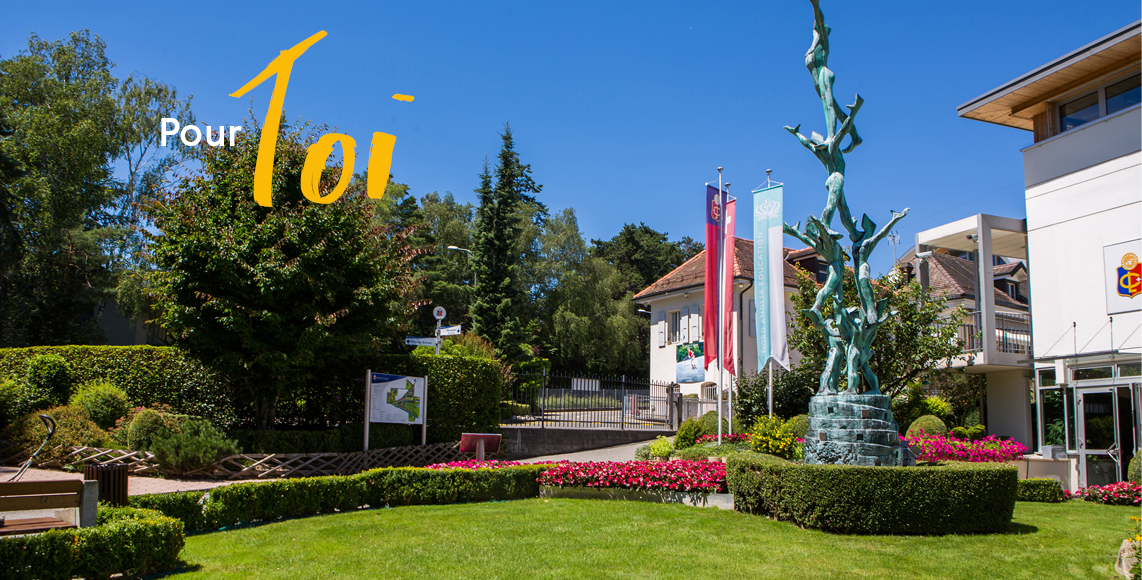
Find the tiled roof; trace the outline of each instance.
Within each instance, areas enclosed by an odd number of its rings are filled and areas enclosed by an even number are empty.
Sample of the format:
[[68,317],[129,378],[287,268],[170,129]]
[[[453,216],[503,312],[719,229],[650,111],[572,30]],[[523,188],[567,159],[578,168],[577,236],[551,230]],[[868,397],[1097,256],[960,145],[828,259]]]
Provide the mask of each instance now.
[[[699,253],[634,296],[637,300],[684,289],[703,286],[705,269],[705,250]],[[752,281],[754,276],[753,267],[754,262],[753,258],[754,246],[752,240],[735,238],[734,249],[734,278],[744,278]],[[796,287],[795,269],[787,260],[784,264],[784,285],[788,287]],[[793,250],[786,248],[782,251],[788,261],[793,253],[802,258],[813,253],[813,249]]]
[[[970,261],[940,253],[934,253],[928,258],[929,268],[929,284],[934,293],[943,293],[948,299],[967,298],[975,298],[975,262]],[[1026,304],[1019,302],[1003,291],[993,287],[995,304],[1011,307],[1026,307]],[[994,271],[997,276],[1014,272],[1022,264],[1005,264],[994,267]],[[918,264],[913,261],[913,267],[918,269]]]

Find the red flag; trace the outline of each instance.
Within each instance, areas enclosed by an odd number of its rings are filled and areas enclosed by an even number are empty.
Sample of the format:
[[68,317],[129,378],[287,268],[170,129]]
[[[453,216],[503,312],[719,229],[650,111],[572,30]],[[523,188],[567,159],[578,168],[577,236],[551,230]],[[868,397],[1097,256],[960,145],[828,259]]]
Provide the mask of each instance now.
[[718,340],[719,334],[717,289],[719,264],[718,257],[718,247],[722,238],[720,224],[726,195],[720,193],[716,187],[708,185],[704,211],[705,215],[706,231],[704,277],[704,305],[703,310],[705,314],[704,327],[704,367],[706,368],[718,358]]
[[735,220],[736,200],[730,200],[726,205],[724,247],[725,264],[724,269],[724,293],[723,308],[721,317],[724,349],[725,350],[723,367],[731,374],[736,376],[734,360],[734,337],[732,319],[734,266],[735,260]]

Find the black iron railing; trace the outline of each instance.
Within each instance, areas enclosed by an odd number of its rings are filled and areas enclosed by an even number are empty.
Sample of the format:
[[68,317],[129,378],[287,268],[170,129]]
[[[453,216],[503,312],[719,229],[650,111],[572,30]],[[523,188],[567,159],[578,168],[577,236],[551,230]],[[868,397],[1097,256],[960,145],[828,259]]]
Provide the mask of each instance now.
[[501,418],[505,425],[543,428],[550,427],[573,427],[580,428],[669,430],[674,423],[677,406],[671,403],[676,399],[677,386],[669,383],[630,377],[617,377],[594,375],[577,375],[545,372],[517,374],[501,405]]

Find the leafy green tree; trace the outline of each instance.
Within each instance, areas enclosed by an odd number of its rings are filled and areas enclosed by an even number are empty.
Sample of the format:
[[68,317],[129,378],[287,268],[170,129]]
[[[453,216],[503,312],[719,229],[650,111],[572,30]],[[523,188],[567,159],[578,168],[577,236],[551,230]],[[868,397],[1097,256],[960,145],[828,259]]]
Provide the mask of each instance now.
[[86,31],[72,33],[67,41],[47,42],[32,34],[27,51],[0,62],[0,224],[0,346],[93,342],[100,338],[90,317],[85,325],[75,323],[101,303],[112,282],[112,271],[101,246],[111,237],[99,219],[99,212],[113,197],[111,161],[120,147],[115,129],[117,112],[116,85],[102,39]]
[[[424,222],[425,238],[431,241],[429,251],[420,259],[418,273],[422,278],[422,285],[418,297],[426,303],[418,311],[413,325],[422,335],[430,336],[436,322],[431,311],[434,306],[443,306],[448,313],[444,323],[450,325],[461,324],[466,332],[470,330],[472,321],[469,309],[475,297],[475,279],[474,260],[471,253],[473,237],[475,208],[471,203],[461,204],[456,201],[451,193],[446,193],[443,197],[434,192],[423,196],[420,201]],[[449,246],[469,251],[450,250]]]
[[642,223],[638,225],[625,224],[622,230],[610,240],[592,240],[592,253],[608,261],[621,272],[628,290],[635,293],[639,292],[702,250],[702,244],[695,242],[687,236],[681,242],[669,242],[666,233],[658,232]]
[[519,242],[522,230],[521,212],[525,204],[536,202],[534,196],[543,188],[532,179],[530,165],[522,164],[516,151],[510,125],[505,125],[498,161],[493,178],[486,162],[480,177],[480,185],[477,191],[480,202],[477,212],[477,227],[473,251],[478,283],[476,299],[471,310],[475,332],[493,343],[502,356],[510,361],[523,360],[532,357],[526,325],[519,312],[527,304],[528,292],[523,280],[524,272]]
[[[162,312],[161,320],[176,344],[230,377],[241,405],[252,407],[258,429],[272,429],[278,401],[313,377],[319,369],[352,357],[375,352],[409,315],[408,298],[416,284],[408,263],[416,253],[406,243],[407,231],[374,225],[376,205],[360,194],[348,194],[331,204],[311,203],[303,198],[299,183],[307,148],[317,137],[302,127],[283,131],[278,140],[273,179],[273,208],[260,206],[253,201],[253,171],[261,129],[256,120],[246,122],[247,136],[234,147],[211,148],[202,153],[202,171],[181,179],[161,201],[150,206],[151,217],[162,234],[153,240],[155,294]],[[328,193],[340,177],[340,164],[323,173],[320,194]]]
[[[890,274],[877,279],[874,286],[881,297],[888,299],[888,307],[897,313],[881,326],[872,347],[873,353],[870,364],[880,381],[880,390],[891,397],[903,391],[908,384],[931,371],[950,365],[951,359],[961,354],[964,345],[957,335],[961,310],[953,310],[950,320],[943,320],[946,299],[923,290],[917,281],[906,282],[899,276]],[[798,291],[793,296],[794,311],[788,345],[803,355],[799,365],[819,376],[826,362],[827,348],[819,332],[802,312],[812,307],[818,287],[815,277],[798,269]],[[852,270],[846,270],[843,279],[845,307],[857,306],[857,295]],[[831,316],[830,305],[822,312],[825,317]]]

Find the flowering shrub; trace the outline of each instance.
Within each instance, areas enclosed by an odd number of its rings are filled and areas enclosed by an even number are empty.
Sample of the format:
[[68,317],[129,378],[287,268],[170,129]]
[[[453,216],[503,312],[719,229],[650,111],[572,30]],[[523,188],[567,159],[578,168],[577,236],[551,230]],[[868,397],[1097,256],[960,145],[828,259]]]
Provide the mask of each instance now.
[[687,492],[725,492],[726,471],[725,464],[701,461],[674,460],[667,462],[596,462],[559,464],[544,472],[538,480],[541,485],[566,487],[617,488]]
[[1102,486],[1093,485],[1085,488],[1081,488],[1076,492],[1065,492],[1067,499],[1079,499],[1111,505],[1142,505],[1142,485],[1128,481]]
[[527,465],[524,463],[500,460],[486,460],[482,461],[474,459],[469,460],[435,464],[426,466],[427,469],[439,470],[442,469],[479,469],[483,468],[492,469],[506,467]]
[[928,434],[921,431],[907,439],[909,444],[919,446],[921,451],[916,458],[921,461],[1001,462],[1017,459],[1027,451],[1026,447],[1016,441],[1000,440],[993,435],[977,441],[961,440],[938,434]]
[[[722,444],[727,443],[750,442],[751,439],[751,435],[747,433],[740,433],[736,434],[722,434]],[[695,444],[713,443],[717,443],[717,435],[702,435],[696,439]]]
[[756,452],[773,455],[787,459],[794,458],[797,437],[786,422],[777,417],[761,416],[757,420],[751,430],[750,439],[752,449]]

